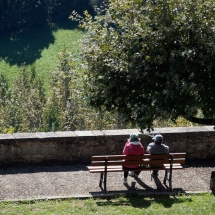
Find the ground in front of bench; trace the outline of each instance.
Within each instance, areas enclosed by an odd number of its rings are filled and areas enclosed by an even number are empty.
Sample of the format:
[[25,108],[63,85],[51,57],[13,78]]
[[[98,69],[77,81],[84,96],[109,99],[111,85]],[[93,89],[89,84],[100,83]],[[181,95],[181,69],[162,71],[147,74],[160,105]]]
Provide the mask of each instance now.
[[[123,172],[108,172],[107,177],[107,190],[108,192],[117,191],[146,191],[153,191],[162,190],[166,191],[169,190],[168,183],[168,181],[166,182],[167,186],[163,185],[163,180],[165,171],[164,170],[160,170],[159,172],[159,176],[156,178],[152,178],[152,181],[151,179],[151,175],[152,171],[142,171],[139,176],[138,178],[133,178],[135,177],[128,176],[128,185],[124,185],[122,180],[123,176]],[[182,191],[183,187],[178,186],[177,182],[175,185],[175,181],[179,179],[177,178],[183,176],[183,171],[185,170],[174,170],[173,172],[172,185],[173,190],[177,189]],[[100,174],[98,173],[90,173],[91,180],[93,180],[95,185],[95,183],[99,186],[99,182]],[[92,192],[98,192],[98,187],[96,187],[96,189],[92,187]]]
[[[84,196],[96,193],[100,195],[104,194],[98,185],[100,175],[91,173],[86,169],[86,165],[52,165],[39,165],[11,167],[1,169],[0,183],[1,187],[1,199],[32,199],[44,197],[45,198],[51,197]],[[173,191],[178,190],[195,192],[210,191],[210,183],[211,171],[214,171],[215,166],[215,162],[203,163],[202,159],[196,166],[196,159],[194,164],[187,162],[186,165],[188,167],[181,170],[177,170],[173,171]],[[120,172],[120,173],[109,173],[107,186],[109,194],[121,191],[125,194],[129,190],[123,185],[121,179],[124,173]],[[143,182],[149,186],[156,188],[155,182],[150,180],[150,171],[140,173],[140,177]],[[132,178],[128,176],[128,183],[130,186],[132,182],[136,182],[135,186],[144,192],[146,190]],[[163,175],[161,175],[159,179],[163,180]],[[162,170],[160,174],[164,174]],[[162,190],[158,192],[162,194]]]

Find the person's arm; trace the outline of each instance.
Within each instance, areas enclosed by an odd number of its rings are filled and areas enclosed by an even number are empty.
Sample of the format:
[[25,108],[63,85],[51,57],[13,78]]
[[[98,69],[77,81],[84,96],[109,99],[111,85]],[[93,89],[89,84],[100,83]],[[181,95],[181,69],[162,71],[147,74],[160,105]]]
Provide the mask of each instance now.
[[151,154],[150,153],[151,146],[150,143],[147,147],[146,152],[147,153]]
[[126,143],[123,150],[123,155],[128,155],[128,143]]
[[169,153],[169,147],[167,145],[167,153]]
[[169,153],[169,147],[167,145],[163,144],[164,148],[165,146],[166,153]]

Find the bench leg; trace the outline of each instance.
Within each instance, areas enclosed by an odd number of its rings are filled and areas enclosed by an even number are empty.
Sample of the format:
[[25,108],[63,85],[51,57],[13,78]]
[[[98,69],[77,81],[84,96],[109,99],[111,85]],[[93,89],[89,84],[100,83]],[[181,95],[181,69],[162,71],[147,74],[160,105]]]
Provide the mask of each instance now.
[[[165,170],[165,174],[163,182],[163,184],[167,185],[166,184],[166,180],[170,181],[169,182],[169,187],[172,191],[172,172],[169,170]],[[169,175],[168,177],[168,173],[169,171]]]
[[[100,178],[99,187],[103,190],[105,191],[103,192],[107,192],[106,186],[107,178],[107,173],[102,173],[100,174]],[[104,185],[104,189],[102,186],[102,182]]]
[[100,177],[99,187],[102,187],[103,179],[103,172],[102,174],[101,172]]
[[107,173],[105,173],[104,176],[104,190],[105,194],[107,191],[106,187],[107,177]]
[[166,182],[168,175],[168,170],[165,170],[165,174],[163,182],[163,184],[166,184]]
[[169,177],[169,187],[171,191],[172,189],[172,172],[170,170]]

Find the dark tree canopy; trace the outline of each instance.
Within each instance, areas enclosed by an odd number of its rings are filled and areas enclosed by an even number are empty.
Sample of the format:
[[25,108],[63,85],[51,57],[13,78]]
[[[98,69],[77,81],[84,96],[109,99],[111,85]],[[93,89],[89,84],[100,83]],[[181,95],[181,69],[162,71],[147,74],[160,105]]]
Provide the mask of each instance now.
[[67,20],[72,10],[77,10],[81,15],[85,9],[93,13],[93,7],[97,5],[101,0],[59,0],[12,0],[14,1],[8,0],[0,0],[0,32],[19,30],[27,29],[33,27],[40,26],[44,26],[49,24]]
[[[96,107],[104,106],[110,110],[116,110],[121,113],[123,113],[127,120],[136,123],[141,129],[148,128],[152,128],[154,119],[170,119],[175,120],[178,116],[182,116],[190,121],[202,124],[214,125],[215,123],[215,50],[215,7],[214,0],[114,0],[110,0],[107,8],[100,11],[95,18],[86,13],[85,19],[79,19],[80,24],[87,30],[82,52],[83,62],[87,63],[87,87],[91,104]],[[78,20],[77,14],[73,13],[73,18]]]

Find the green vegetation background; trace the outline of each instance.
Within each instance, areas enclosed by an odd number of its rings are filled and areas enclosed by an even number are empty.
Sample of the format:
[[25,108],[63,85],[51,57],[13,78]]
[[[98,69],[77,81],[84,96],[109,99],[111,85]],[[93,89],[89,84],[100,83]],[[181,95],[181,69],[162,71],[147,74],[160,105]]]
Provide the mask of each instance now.
[[76,27],[73,22],[68,20],[66,23],[62,23],[61,27],[56,26],[40,27],[28,29],[27,31],[21,32],[8,32],[0,34],[0,45],[1,49],[0,60],[0,73],[7,77],[10,82],[18,75],[22,64],[30,65],[34,64],[36,68],[37,73],[43,77],[47,85],[49,81],[50,73],[56,68],[58,61],[58,54],[66,49],[69,52],[75,52],[78,48],[78,40],[82,37],[83,32]]
[[78,53],[79,47],[78,42],[81,38],[84,32],[74,25],[72,21],[68,20],[64,22],[41,27],[33,28],[23,31],[8,32],[0,35],[0,44],[2,52],[0,58],[0,133],[26,132],[68,130],[92,130],[130,128],[129,124],[123,121],[123,117],[114,113],[110,113],[102,109],[98,110],[93,109],[88,105],[87,98],[83,88],[84,76],[82,69],[78,64],[78,58],[72,58]]
[[[78,64],[77,57],[73,58],[80,48],[78,41],[83,36],[84,32],[77,27],[77,23],[72,22],[68,17],[74,8],[81,13],[86,9],[94,13],[93,9],[106,1],[98,0],[81,1],[77,0],[72,2],[55,0],[48,3],[45,1],[35,1],[31,2],[16,0],[13,6],[10,1],[4,0],[0,5],[0,10],[4,22],[0,23],[0,98],[0,133],[27,132],[64,130],[91,130],[136,128],[136,125],[125,121],[123,115],[113,111],[108,113],[102,106],[98,109],[93,109],[88,102],[88,92],[84,89],[85,75],[83,69]],[[182,118],[178,118],[174,124],[171,120],[159,121],[154,122],[155,127],[178,126],[189,126],[193,124]],[[41,17],[37,15],[35,20],[32,13],[37,13],[41,7],[43,10]],[[22,6],[17,10],[15,6],[22,2]]]
[[[8,81],[11,88],[13,97],[11,97],[11,93],[4,92],[4,79],[1,84],[1,114],[0,133],[27,132],[65,130],[92,130],[131,128],[136,127],[124,121],[123,116],[116,113],[110,113],[102,109],[96,110],[90,107],[87,102],[87,98],[83,94],[83,85],[84,77],[81,71],[72,71],[72,60],[70,54],[74,54],[78,52],[79,48],[79,40],[83,36],[84,32],[77,27],[71,20],[59,24],[43,27],[31,28],[25,31],[19,31],[3,33],[0,36],[0,45],[1,49],[0,60],[0,74]],[[170,121],[154,122],[157,127],[171,126],[188,126],[192,124],[183,119],[179,118],[175,124]],[[30,81],[32,74],[27,74],[29,69],[33,64],[34,66],[30,73],[36,73],[32,76],[39,76],[45,85],[38,86],[36,77],[33,86]],[[43,97],[41,103],[41,95],[37,95],[35,99],[34,90],[43,91],[43,87],[45,91],[45,101]],[[68,88],[70,92],[70,97],[64,97]],[[28,75],[28,83],[26,84],[24,80]],[[31,103],[27,104],[28,98]],[[24,64],[28,69],[23,68]],[[67,85],[63,82],[68,81]]]

